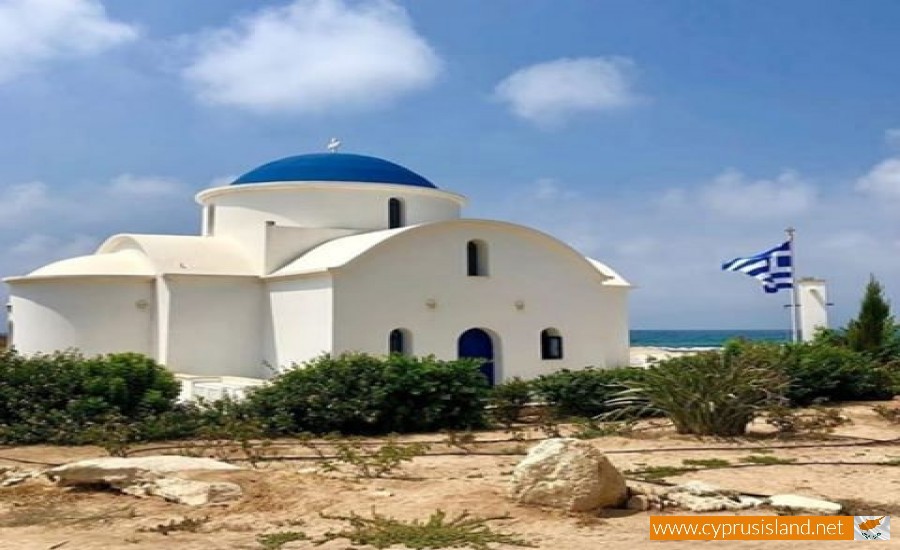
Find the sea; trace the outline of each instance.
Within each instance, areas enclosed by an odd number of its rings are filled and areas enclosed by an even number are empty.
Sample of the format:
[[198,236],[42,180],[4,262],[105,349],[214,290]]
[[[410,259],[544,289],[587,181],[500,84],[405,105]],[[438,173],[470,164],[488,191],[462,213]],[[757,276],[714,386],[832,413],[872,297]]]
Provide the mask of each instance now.
[[789,342],[791,336],[789,330],[762,330],[719,329],[715,330],[630,330],[630,346],[639,346],[673,348],[690,348],[721,347],[729,340],[741,338],[753,341],[782,342]]

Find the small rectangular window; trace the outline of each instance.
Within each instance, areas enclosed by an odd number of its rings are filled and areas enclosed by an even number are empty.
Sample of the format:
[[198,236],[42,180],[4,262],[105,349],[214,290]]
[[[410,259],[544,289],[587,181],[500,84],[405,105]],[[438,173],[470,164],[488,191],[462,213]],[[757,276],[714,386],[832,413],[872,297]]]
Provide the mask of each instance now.
[[488,276],[488,257],[487,244],[482,241],[468,241],[466,248],[467,275],[473,277]]
[[544,336],[544,339],[542,347],[542,359],[554,360],[555,359],[563,359],[563,355],[562,336]]

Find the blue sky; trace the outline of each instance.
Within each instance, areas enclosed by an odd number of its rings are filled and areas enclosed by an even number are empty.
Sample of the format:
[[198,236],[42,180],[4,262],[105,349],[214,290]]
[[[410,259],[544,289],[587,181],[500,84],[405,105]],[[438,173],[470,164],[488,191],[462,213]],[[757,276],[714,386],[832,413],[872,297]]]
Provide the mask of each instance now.
[[0,275],[19,275],[52,260],[92,251],[107,235],[120,232],[197,233],[200,218],[192,194],[278,157],[321,150],[332,135],[342,138],[345,151],[390,158],[471,199],[468,216],[503,219],[532,225],[615,267],[638,287],[631,296],[634,328],[779,328],[787,325],[783,296],[765,296],[752,278],[719,271],[720,262],[778,245],[788,224],[797,227],[800,274],[828,278],[836,325],[853,315],[869,272],[881,278],[895,303],[900,304],[900,63],[899,4],[893,0],[841,1],[496,1],[412,2],[313,0],[190,2],[179,0],[0,0],[0,248]]

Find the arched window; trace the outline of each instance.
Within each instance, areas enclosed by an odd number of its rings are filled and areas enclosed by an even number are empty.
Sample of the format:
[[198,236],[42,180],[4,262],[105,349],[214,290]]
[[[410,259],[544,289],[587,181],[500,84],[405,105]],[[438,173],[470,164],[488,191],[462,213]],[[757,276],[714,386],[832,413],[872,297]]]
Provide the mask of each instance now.
[[558,330],[551,328],[541,331],[541,358],[546,360],[563,359],[563,340]]
[[395,198],[390,198],[388,202],[388,224],[389,228],[395,228],[402,227],[404,224],[403,202],[399,199]]
[[488,276],[488,257],[487,244],[479,240],[473,240],[468,242],[466,251],[467,257],[467,276]]
[[393,329],[389,335],[389,354],[398,354],[409,355],[411,351],[411,337],[408,330],[403,329]]

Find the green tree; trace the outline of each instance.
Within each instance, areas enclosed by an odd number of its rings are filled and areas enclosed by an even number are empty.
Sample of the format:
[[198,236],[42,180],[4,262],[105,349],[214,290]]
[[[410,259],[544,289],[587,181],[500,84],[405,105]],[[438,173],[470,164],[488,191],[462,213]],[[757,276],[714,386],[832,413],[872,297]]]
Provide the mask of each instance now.
[[884,297],[884,290],[880,282],[875,279],[874,275],[870,275],[861,304],[859,315],[848,323],[846,336],[849,347],[855,351],[878,354],[892,337],[894,329],[894,321],[891,315],[890,302]]

